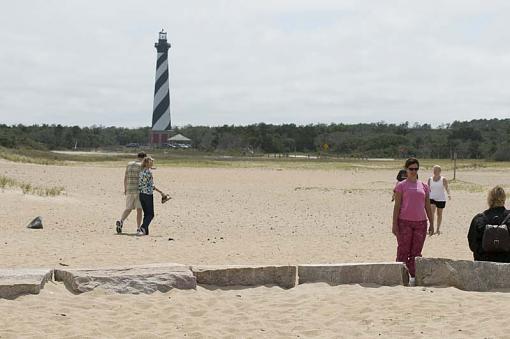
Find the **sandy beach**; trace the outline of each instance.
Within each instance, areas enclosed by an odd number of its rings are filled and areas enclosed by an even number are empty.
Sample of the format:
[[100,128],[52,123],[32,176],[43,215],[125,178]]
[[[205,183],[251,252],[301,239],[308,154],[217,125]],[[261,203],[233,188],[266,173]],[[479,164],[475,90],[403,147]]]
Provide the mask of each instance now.
[[[47,166],[0,161],[0,172],[7,177],[41,186],[64,186],[66,194],[55,197],[42,197],[11,189],[0,191],[2,202],[0,255],[2,268],[55,267],[88,268],[166,262],[189,264],[289,264],[393,261],[397,244],[390,231],[392,207],[390,200],[396,170],[355,169],[329,170],[250,168],[186,168],[160,167],[154,171],[156,184],[174,197],[166,205],[156,204],[156,215],[149,237],[135,237],[134,213],[125,223],[125,235],[115,235],[114,223],[124,208],[122,185],[124,169],[121,164],[95,165]],[[509,295],[502,293],[471,293],[450,289],[439,289],[344,286],[331,287],[323,284],[303,285],[291,290],[263,287],[249,289],[178,291],[148,295],[113,295],[95,291],[81,295],[71,295],[61,284],[49,283],[39,296],[25,296],[12,301],[0,300],[0,338],[25,336],[42,337],[337,337],[409,337],[503,337],[509,333],[505,315],[510,311]],[[469,222],[475,213],[485,209],[486,189],[498,183],[510,189],[510,173],[501,169],[465,169],[459,175],[460,182],[452,186],[453,200],[447,204],[442,236],[427,238],[423,256],[472,259],[466,238]],[[33,218],[40,215],[44,220],[44,230],[29,230],[24,227]],[[420,176],[426,178],[429,172],[423,171]]]
[[510,295],[498,293],[469,293],[450,288],[444,289],[393,287],[368,288],[354,285],[332,287],[324,284],[303,285],[291,290],[263,287],[234,290],[208,290],[200,287],[195,291],[173,291],[163,294],[158,292],[151,295],[107,295],[97,291],[80,295],[72,295],[63,288],[50,284],[37,296],[25,296],[13,301],[0,301],[1,322],[1,338],[33,337],[100,338],[202,338],[211,337],[248,338],[341,338],[352,337],[375,338],[467,338],[507,338],[510,328],[506,318],[509,308]]

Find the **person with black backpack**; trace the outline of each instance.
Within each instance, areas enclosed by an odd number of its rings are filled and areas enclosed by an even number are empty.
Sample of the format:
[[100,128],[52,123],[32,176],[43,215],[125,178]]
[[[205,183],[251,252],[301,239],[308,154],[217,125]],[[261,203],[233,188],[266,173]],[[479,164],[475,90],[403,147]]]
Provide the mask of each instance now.
[[496,186],[489,191],[487,200],[490,209],[476,215],[473,219],[470,226],[467,239],[475,261],[488,261],[495,262],[510,263],[510,235],[509,231],[510,221],[510,211],[505,208],[506,196],[504,189],[500,186]]

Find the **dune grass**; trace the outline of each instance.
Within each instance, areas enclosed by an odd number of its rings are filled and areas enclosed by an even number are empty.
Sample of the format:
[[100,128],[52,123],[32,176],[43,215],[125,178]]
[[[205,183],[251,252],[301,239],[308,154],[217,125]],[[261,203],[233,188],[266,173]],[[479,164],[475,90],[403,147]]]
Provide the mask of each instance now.
[[1,175],[0,176],[0,188],[3,189],[7,188],[16,187],[18,183],[14,179]]
[[[251,168],[286,169],[334,170],[396,170],[403,167],[404,160],[399,159],[395,160],[379,161],[369,160],[332,158],[314,159],[272,158],[263,157],[251,158],[246,157],[230,158],[213,157],[209,156],[195,157],[158,157],[156,154],[156,166],[187,167]],[[486,168],[489,169],[510,169],[510,162],[501,163],[499,162],[490,162],[482,160],[458,160],[456,169],[460,170]],[[449,160],[444,160],[424,159],[420,161],[422,169],[430,171],[435,164],[439,165],[446,171],[453,171],[453,162]]]
[[61,186],[47,187],[39,186],[28,183],[18,181],[12,178],[0,175],[0,189],[7,189],[5,188],[13,189],[20,189],[23,194],[27,194],[40,196],[47,197],[53,197],[65,194],[65,188]]
[[[341,158],[331,155],[327,155],[320,158],[301,158],[277,157],[264,155],[248,156],[200,152],[193,150],[177,150],[155,149],[146,151],[156,159],[156,166],[161,167],[217,168],[253,168],[286,169],[335,170],[362,170],[397,169],[403,167],[404,159],[390,160],[367,160],[351,158]],[[115,152],[76,152],[57,153],[49,151],[0,148],[0,158],[13,162],[46,165],[68,165],[79,164],[110,165],[117,166],[135,158],[136,150],[123,150]],[[457,169],[510,169],[510,162],[497,162],[481,160],[457,160]],[[421,159],[421,167],[426,170],[431,169],[433,165],[437,164],[447,171],[453,170],[453,161],[446,159]]]
[[489,188],[485,186],[478,184],[470,182],[460,180],[456,179],[458,180],[451,180],[449,181],[449,185],[452,190],[459,191],[463,191],[471,193],[479,193],[486,192]]
[[133,155],[128,153],[122,154],[106,155],[108,154],[95,155],[92,153],[85,155],[66,153],[57,153],[49,151],[22,149],[9,149],[0,147],[0,158],[10,161],[20,163],[27,163],[43,165],[57,165],[62,166],[71,164],[75,162],[105,162],[118,161],[133,157]]
[[11,150],[3,148],[0,148],[0,158],[13,162],[22,163],[27,163],[45,165],[65,165],[62,161],[49,157],[49,154],[44,154],[44,156],[38,156],[38,153],[48,153],[50,152],[36,151],[31,151],[15,150]]

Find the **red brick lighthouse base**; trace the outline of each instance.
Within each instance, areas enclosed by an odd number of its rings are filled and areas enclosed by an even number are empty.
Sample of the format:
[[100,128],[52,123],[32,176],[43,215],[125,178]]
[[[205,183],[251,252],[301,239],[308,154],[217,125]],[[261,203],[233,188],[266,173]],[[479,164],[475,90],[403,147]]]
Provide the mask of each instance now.
[[152,131],[151,129],[149,137],[150,143],[152,145],[160,145],[165,144],[167,143],[169,138],[170,138],[170,131]]

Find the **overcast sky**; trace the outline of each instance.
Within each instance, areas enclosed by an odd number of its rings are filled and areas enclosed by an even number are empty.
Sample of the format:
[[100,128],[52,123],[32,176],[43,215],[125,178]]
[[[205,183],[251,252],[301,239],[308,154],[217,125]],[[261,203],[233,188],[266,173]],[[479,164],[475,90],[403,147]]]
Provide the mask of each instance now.
[[385,121],[390,122],[417,121],[437,124],[459,120],[510,116],[510,0],[455,1],[361,1],[282,0],[232,1],[154,1],[43,0],[39,1],[2,1],[0,13],[0,123],[59,123],[68,125],[147,126],[151,123],[156,57],[154,45],[159,30],[165,27],[172,47],[169,52],[172,120],[175,125],[196,124],[208,125],[293,122],[298,124],[339,122],[350,123]]

